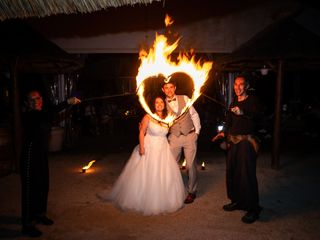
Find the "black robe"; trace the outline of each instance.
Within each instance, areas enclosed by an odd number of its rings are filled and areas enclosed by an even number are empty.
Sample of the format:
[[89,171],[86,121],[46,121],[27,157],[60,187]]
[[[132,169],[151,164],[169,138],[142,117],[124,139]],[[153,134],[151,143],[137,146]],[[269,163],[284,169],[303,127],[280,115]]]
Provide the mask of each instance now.
[[46,110],[36,111],[34,110],[23,113],[22,118],[24,137],[20,165],[20,170],[22,195],[22,225],[32,225],[37,216],[45,215],[47,211],[47,205],[49,186],[48,150],[49,144],[49,139],[51,128],[51,124],[54,114],[66,107],[68,103],[64,102],[55,107],[51,107],[50,110]]
[[[226,172],[226,181],[228,198],[233,202],[237,203],[239,208],[248,211],[255,211],[259,209],[259,199],[258,186],[256,174],[256,166],[257,154],[251,143],[247,140],[243,140],[236,144],[229,142],[230,146],[227,153]],[[258,119],[259,113],[259,105],[257,99],[253,96],[249,96],[244,100],[240,102],[236,100],[232,103],[230,107],[238,106],[243,113],[243,115],[237,115],[229,111],[227,117],[227,130],[226,134],[235,135],[254,135],[255,131],[255,124]]]

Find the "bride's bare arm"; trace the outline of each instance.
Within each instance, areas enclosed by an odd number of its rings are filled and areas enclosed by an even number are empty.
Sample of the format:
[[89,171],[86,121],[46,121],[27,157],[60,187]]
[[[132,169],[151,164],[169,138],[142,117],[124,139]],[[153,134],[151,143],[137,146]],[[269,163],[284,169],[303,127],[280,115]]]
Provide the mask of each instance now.
[[144,146],[144,139],[148,124],[150,119],[149,115],[145,115],[142,120],[140,125],[139,134],[139,151],[140,155],[144,155],[145,151]]

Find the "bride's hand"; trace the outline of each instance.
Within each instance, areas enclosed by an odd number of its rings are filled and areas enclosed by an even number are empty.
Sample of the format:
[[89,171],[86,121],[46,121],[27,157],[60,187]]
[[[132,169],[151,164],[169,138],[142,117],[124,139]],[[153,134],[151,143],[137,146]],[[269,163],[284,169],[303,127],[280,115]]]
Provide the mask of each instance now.
[[145,154],[145,150],[143,146],[142,148],[140,145],[139,149],[139,153],[140,155],[144,155]]

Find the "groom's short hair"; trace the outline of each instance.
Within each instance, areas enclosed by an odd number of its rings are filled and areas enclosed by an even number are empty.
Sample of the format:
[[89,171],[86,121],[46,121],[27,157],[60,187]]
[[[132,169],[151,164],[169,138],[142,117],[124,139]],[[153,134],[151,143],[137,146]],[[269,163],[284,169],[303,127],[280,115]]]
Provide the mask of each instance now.
[[174,84],[172,85],[177,86],[176,81],[175,81],[171,79],[167,82],[164,80],[162,86],[163,87],[167,84]]

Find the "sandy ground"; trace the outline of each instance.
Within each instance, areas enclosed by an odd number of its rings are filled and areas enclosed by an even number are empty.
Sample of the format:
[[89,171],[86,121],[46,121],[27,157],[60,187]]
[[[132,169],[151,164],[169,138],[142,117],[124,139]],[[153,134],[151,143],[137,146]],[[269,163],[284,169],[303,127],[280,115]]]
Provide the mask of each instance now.
[[[264,208],[259,221],[248,225],[240,221],[244,211],[226,212],[222,210],[222,205],[228,202],[225,187],[225,161],[223,151],[199,152],[198,156],[199,170],[199,189],[198,196],[193,204],[186,205],[180,210],[172,214],[153,216],[144,216],[135,212],[124,212],[116,208],[110,203],[101,201],[96,194],[105,189],[110,189],[119,174],[130,154],[128,151],[124,153],[101,153],[87,152],[83,151],[68,151],[50,154],[50,170],[51,176],[48,215],[55,220],[55,224],[51,226],[38,226],[43,232],[43,239],[61,240],[104,239],[127,239],[131,240],[144,239],[236,239],[320,239],[320,197],[319,184],[320,154],[309,151],[295,152],[287,152],[281,156],[281,170],[274,170],[270,168],[270,153],[266,152],[260,154],[257,171],[260,191],[261,204]],[[16,173],[0,178],[0,239],[28,239],[20,234],[20,188],[19,177]],[[98,160],[87,174],[80,173],[80,168],[93,159]],[[200,170],[202,161],[206,162],[206,170]],[[182,174],[186,181],[185,171],[181,170]]]

